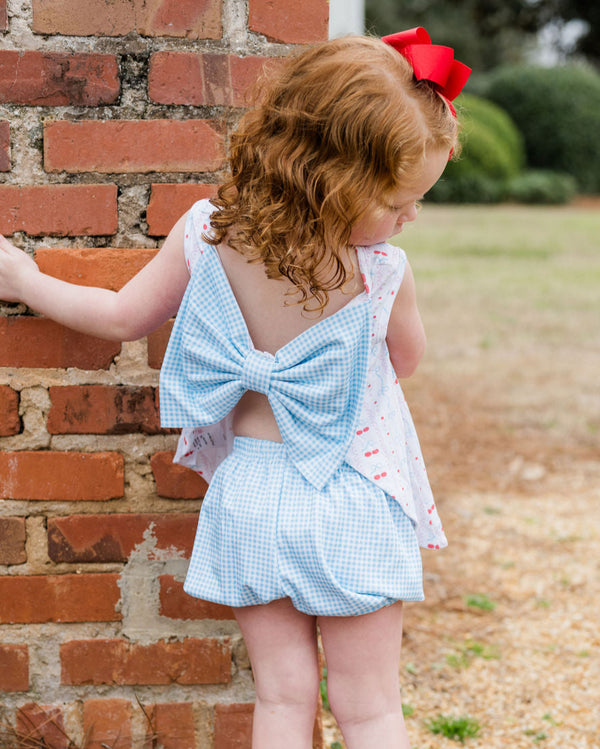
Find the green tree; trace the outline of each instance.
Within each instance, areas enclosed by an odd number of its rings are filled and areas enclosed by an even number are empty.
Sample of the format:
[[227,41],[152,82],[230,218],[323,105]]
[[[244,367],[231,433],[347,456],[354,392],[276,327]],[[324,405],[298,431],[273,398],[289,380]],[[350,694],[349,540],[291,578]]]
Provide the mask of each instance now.
[[600,2],[595,0],[458,0],[451,2],[444,0],[366,0],[366,29],[378,35],[383,35],[414,26],[426,26],[434,42],[451,46],[455,49],[457,57],[478,71],[489,70],[502,63],[515,63],[523,61],[526,52],[534,45],[537,32],[546,25],[553,24],[559,28],[575,18],[584,21],[588,28],[572,49],[561,50],[566,54],[584,54],[591,62],[600,63]]

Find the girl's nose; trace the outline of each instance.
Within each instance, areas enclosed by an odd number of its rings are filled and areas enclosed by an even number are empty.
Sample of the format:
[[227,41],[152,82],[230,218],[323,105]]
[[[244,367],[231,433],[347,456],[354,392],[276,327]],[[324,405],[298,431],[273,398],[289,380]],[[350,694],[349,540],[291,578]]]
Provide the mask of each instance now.
[[398,223],[402,223],[415,221],[417,217],[418,212],[416,203],[413,203],[405,210],[399,218]]

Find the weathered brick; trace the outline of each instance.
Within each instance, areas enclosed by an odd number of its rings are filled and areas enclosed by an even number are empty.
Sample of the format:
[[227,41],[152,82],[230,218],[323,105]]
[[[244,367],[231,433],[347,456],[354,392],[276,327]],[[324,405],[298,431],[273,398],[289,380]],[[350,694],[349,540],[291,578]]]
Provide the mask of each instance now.
[[26,548],[26,531],[25,518],[21,517],[0,517],[0,564],[7,565],[21,564],[27,561]]
[[254,708],[254,703],[234,703],[230,704],[215,704],[214,739],[213,749],[249,749],[252,745],[252,727]]
[[0,691],[7,692],[27,692],[29,688],[29,657],[28,646],[24,644],[4,644],[0,643]]
[[65,105],[95,106],[115,103],[119,95],[120,85],[116,56],[107,54],[69,54],[50,52],[2,50],[0,54],[0,103],[6,103],[37,106],[42,105],[60,106]]
[[90,453],[39,451],[21,451],[19,452],[0,452],[0,497],[9,499],[69,501],[79,500],[102,501],[122,497],[124,492],[123,457],[116,453]]
[[147,339],[148,355],[148,367],[156,369],[160,369],[171,333],[174,321],[170,320],[148,335]]
[[11,169],[10,148],[10,124],[6,121],[0,121],[0,171],[8,171]]
[[39,185],[22,187],[11,185],[0,185],[0,233],[10,235],[21,231],[33,236],[45,235],[50,236],[87,236],[110,235],[116,233],[118,226],[117,195],[117,186],[112,184],[83,184],[71,185],[62,184],[58,185]]
[[160,553],[160,558],[164,559],[166,550],[171,550],[173,557],[190,556],[193,545],[198,516],[197,513],[168,513],[124,514],[116,513],[107,515],[89,514],[50,518],[48,522],[48,552],[51,559],[56,562],[125,562],[137,545],[143,542],[145,534],[151,526],[157,549]]
[[6,0],[0,0],[0,30],[8,30],[8,20],[7,13]]
[[51,406],[47,421],[47,429],[50,434],[120,434],[135,433],[156,434],[161,432],[156,391],[153,387],[93,385],[91,386],[58,386],[49,388]]
[[160,604],[159,613],[163,616],[174,619],[183,619],[200,620],[204,619],[223,620],[230,620],[235,618],[231,607],[195,598],[185,593],[183,589],[183,583],[178,581],[171,575],[160,575],[159,579],[160,589]]
[[84,249],[72,248],[39,248],[35,254],[35,259],[41,271],[56,278],[84,286],[97,286],[117,291],[144,267],[158,252],[154,249],[89,248]]
[[62,709],[57,706],[42,706],[35,703],[29,703],[18,707],[16,717],[16,747],[52,747],[52,749],[68,749],[69,741],[65,728]]
[[158,743],[164,749],[195,749],[199,746],[196,742],[193,708],[192,703],[160,703],[152,706],[150,713],[152,723]]
[[149,645],[132,644],[123,640],[113,639],[99,639],[67,642],[60,647],[62,673],[60,682],[65,685],[102,684],[120,685],[211,684],[228,683],[231,679],[231,647],[228,639],[222,640],[209,638],[197,639],[189,638],[179,642],[160,642]]
[[159,51],[151,57],[147,89],[152,100],[162,104],[177,105],[215,105],[239,107],[249,106],[250,101],[248,97],[252,88],[264,71],[272,69],[281,62],[281,59],[258,56],[243,57],[228,55],[170,51]]
[[195,184],[153,184],[151,188],[151,194],[147,209],[148,235],[153,236],[166,236],[180,217],[189,210],[196,201],[206,198],[215,197],[219,185],[207,184]]
[[121,344],[85,335],[71,330],[48,319],[23,316],[13,316],[6,318],[0,318],[0,366],[8,367],[51,368],[76,368],[87,370],[108,369],[121,350]]
[[111,573],[102,574],[79,574],[23,576],[17,575],[0,577],[0,623],[5,624],[23,623],[109,621],[116,621],[122,618],[116,607],[120,600],[119,575]]
[[249,15],[248,24],[250,30],[262,34],[272,41],[296,44],[303,44],[328,39],[328,30],[329,8],[328,0],[307,0],[301,3],[286,2],[274,3],[270,0],[249,0]]
[[132,745],[132,705],[130,701],[125,699],[88,699],[83,702],[83,727],[86,738],[86,749],[105,749],[109,747],[113,749],[130,749]]
[[144,36],[184,37],[191,39],[218,39],[222,37],[221,14],[222,0],[160,0],[150,3],[145,0],[89,0],[83,4],[78,0],[33,0],[33,29],[35,33],[86,36],[118,36],[136,32]]
[[155,120],[59,121],[46,123],[44,130],[44,164],[47,171],[119,173],[174,172],[197,172],[218,170],[223,166],[225,154],[223,137],[207,120]]
[[0,386],[0,436],[7,436],[17,434],[20,430],[21,424],[19,414],[19,397],[18,393],[8,386]]
[[161,451],[154,454],[151,459],[151,465],[159,496],[176,499],[198,499],[204,497],[208,487],[206,481],[193,470],[173,463],[173,452],[167,451]]

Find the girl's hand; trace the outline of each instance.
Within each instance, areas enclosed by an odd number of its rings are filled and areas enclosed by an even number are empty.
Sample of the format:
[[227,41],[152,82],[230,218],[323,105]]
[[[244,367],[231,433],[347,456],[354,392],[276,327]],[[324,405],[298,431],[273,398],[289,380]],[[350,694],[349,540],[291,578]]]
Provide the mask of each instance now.
[[28,276],[34,273],[39,273],[38,267],[32,258],[9,242],[4,236],[0,235],[0,300],[11,302],[21,302],[25,293]]

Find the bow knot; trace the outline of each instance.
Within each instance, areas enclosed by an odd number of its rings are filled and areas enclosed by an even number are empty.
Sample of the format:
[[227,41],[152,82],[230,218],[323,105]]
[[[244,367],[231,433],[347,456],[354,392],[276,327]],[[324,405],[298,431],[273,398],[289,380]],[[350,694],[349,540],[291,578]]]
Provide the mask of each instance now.
[[436,89],[444,98],[450,102],[460,93],[471,73],[471,68],[454,59],[454,50],[450,47],[432,44],[430,37],[426,30],[421,27],[411,29],[382,37],[382,41],[395,49],[410,62],[417,80],[426,80],[432,83]]
[[244,360],[241,378],[241,385],[244,390],[252,390],[268,396],[271,384],[271,378],[275,361],[274,356],[267,352],[259,351],[255,349],[250,349],[247,353]]

